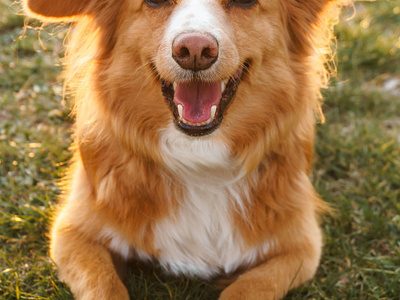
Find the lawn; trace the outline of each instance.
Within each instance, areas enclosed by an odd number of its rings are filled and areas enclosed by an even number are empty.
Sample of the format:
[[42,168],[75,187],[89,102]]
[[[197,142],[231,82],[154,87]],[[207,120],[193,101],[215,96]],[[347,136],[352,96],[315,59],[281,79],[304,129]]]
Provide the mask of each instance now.
[[[326,123],[318,125],[314,165],[311,176],[314,185],[323,198],[335,208],[335,214],[321,218],[325,245],[320,267],[314,280],[291,292],[285,299],[400,299],[400,0],[356,2],[357,12],[353,18],[353,9],[345,9],[340,24],[336,25],[337,47],[337,76],[331,79],[330,87],[323,91]],[[36,28],[41,24],[31,21],[26,24],[18,6],[13,0],[0,0],[0,299],[72,299],[71,293],[65,285],[57,280],[55,269],[48,255],[48,227],[60,193],[58,185],[69,163],[71,136],[73,120],[69,117],[70,109],[68,102],[62,98],[61,58],[63,53],[63,37],[67,31],[64,27]],[[194,280],[168,278],[157,269],[131,268],[128,286],[133,299],[216,299],[219,293],[210,283]]]

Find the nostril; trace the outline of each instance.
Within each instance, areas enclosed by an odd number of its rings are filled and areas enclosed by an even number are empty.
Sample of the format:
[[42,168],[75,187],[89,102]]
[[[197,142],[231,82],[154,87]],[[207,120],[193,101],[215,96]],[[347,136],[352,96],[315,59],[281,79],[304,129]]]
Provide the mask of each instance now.
[[214,50],[213,52],[213,49],[207,47],[202,50],[201,56],[207,59],[214,59],[218,54],[217,52],[216,54]]
[[187,58],[191,57],[190,56],[190,52],[188,48],[186,47],[182,47],[179,52],[176,56],[182,59]]

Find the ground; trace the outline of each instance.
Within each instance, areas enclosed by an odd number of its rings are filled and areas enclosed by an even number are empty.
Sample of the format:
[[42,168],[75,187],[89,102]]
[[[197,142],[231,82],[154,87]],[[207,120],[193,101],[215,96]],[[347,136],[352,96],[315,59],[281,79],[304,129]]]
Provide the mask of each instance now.
[[[331,79],[329,88],[323,91],[326,122],[318,125],[314,164],[311,176],[314,185],[323,198],[335,208],[335,214],[322,217],[325,246],[320,266],[314,280],[291,292],[285,299],[399,299],[400,291],[400,28],[400,0],[382,0],[373,2],[357,2],[355,17],[352,9],[346,9],[340,23],[336,26],[337,46],[337,76]],[[63,53],[62,39],[66,32],[65,27],[37,29],[38,24],[31,21],[25,24],[18,5],[12,0],[0,0],[0,299],[72,299],[71,293],[65,285],[57,280],[55,269],[48,255],[48,227],[60,192],[59,183],[69,163],[72,123],[68,102],[62,98],[61,58]],[[158,270],[133,269],[129,277],[129,286],[132,299],[216,299],[220,293],[209,283],[198,280],[172,279],[162,275]]]

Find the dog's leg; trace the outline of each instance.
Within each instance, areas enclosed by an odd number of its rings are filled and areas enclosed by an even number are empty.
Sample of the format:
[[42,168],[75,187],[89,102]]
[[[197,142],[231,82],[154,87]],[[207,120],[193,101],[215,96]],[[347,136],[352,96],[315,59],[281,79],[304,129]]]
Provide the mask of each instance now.
[[101,245],[88,240],[80,233],[76,230],[69,228],[59,228],[54,229],[52,244],[52,257],[57,265],[60,279],[65,281],[71,289],[76,299],[88,300],[101,299],[109,299],[122,300],[129,299],[127,291],[120,279],[115,269],[112,258],[108,250]]
[[59,272],[59,278],[67,283],[74,295],[76,299],[93,300],[107,299],[124,300],[129,298],[127,290],[121,281],[115,269],[113,261],[110,252],[103,246],[87,239],[84,235],[70,226],[64,227],[62,220],[57,220],[53,233],[51,248],[51,254],[53,259],[57,265]]
[[88,181],[88,177],[83,168],[79,163],[74,170],[74,178],[69,189],[68,199],[66,199],[62,208],[58,213],[53,224],[51,234],[50,255],[57,266],[59,279],[63,280],[70,288],[76,300],[109,300],[128,300],[129,296],[127,291],[119,276],[115,267],[116,260],[114,259],[104,243],[104,239],[100,233],[105,224],[103,219],[99,217],[98,212],[95,207],[95,201]]
[[253,269],[242,275],[222,292],[219,300],[273,300],[280,299],[287,293],[289,289],[297,287],[301,284],[313,277],[318,266],[321,252],[321,234],[316,222],[309,238],[304,238],[303,242],[297,243],[297,245],[286,248],[277,255]]

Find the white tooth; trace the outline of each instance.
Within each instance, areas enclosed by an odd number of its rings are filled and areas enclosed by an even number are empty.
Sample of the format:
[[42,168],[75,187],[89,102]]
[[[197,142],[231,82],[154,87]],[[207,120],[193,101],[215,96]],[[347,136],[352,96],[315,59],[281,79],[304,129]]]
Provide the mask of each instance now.
[[177,83],[175,82],[174,81],[173,86],[174,91],[175,91],[177,87]]
[[218,106],[215,105],[211,106],[211,115],[210,119],[213,120],[215,116],[217,107]]
[[221,82],[221,93],[223,93],[226,87],[226,84],[223,82]]
[[182,118],[183,114],[183,106],[180,104],[179,103],[177,107],[178,109],[179,116],[182,120],[183,116]]

